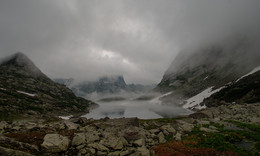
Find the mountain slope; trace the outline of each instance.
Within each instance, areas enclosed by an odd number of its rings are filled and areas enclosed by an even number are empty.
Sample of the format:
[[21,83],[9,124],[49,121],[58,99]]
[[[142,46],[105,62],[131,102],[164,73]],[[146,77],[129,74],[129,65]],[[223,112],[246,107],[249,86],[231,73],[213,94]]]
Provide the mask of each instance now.
[[180,104],[184,100],[194,96],[200,93],[207,88],[214,87],[214,89],[219,88],[230,82],[235,81],[243,75],[251,71],[255,67],[259,66],[260,54],[257,47],[245,38],[238,38],[226,41],[223,43],[210,44],[209,46],[200,47],[195,49],[189,49],[179,54],[172,63],[168,69],[165,73],[162,80],[159,84],[154,90],[164,93],[169,92],[174,92],[170,95],[162,100],[166,103],[171,103]]
[[209,97],[210,98],[205,99],[201,105],[205,105],[208,107],[213,107],[228,103],[255,103],[260,102],[260,71],[257,71],[257,72],[241,78],[233,83],[227,84],[229,85],[218,92]]
[[89,101],[75,96],[72,91],[63,85],[54,82],[41,72],[28,57],[21,53],[16,53],[16,54],[4,60],[0,65],[0,105],[1,117],[6,116],[23,115],[32,114],[30,115],[43,114],[51,114],[55,113],[56,115],[85,112],[88,111],[88,107],[93,103]]

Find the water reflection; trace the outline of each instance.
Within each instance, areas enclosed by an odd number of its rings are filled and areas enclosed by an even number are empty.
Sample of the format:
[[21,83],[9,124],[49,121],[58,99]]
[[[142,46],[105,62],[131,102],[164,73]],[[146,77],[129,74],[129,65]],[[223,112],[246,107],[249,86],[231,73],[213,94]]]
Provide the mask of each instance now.
[[112,118],[133,117],[137,117],[141,119],[153,119],[167,117],[174,117],[176,116],[189,114],[192,112],[181,107],[173,106],[167,106],[161,105],[159,101],[158,100],[144,101],[124,100],[126,101],[118,101],[104,102],[100,102],[97,104],[101,105],[96,109],[92,110],[89,114],[84,115],[84,117],[98,119],[107,117]]

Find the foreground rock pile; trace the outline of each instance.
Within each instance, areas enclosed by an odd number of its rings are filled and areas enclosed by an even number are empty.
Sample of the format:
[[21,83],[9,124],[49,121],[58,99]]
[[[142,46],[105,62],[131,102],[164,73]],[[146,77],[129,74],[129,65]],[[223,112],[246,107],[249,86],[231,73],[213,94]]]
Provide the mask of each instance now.
[[[68,120],[64,120],[58,119],[54,121],[47,121],[41,120],[28,122],[30,121],[9,122],[3,121],[0,122],[0,155],[84,155],[90,156],[95,155],[125,156],[123,155],[140,156],[156,155],[152,147],[166,142],[170,138],[180,141],[184,136],[190,133],[195,126],[212,123],[224,123],[223,120],[230,119],[236,119],[239,121],[243,121],[260,124],[260,114],[259,112],[260,104],[248,105],[241,105],[223,106],[216,108],[212,108],[193,114],[188,117],[182,117],[174,119],[142,120],[135,118],[131,118],[111,119],[107,118],[99,120],[88,119],[84,118],[72,118]],[[216,132],[217,130],[213,125],[207,128],[203,127],[199,130],[207,132]]]
[[213,118],[216,120],[223,120],[227,119],[230,120],[234,120],[242,122],[257,124],[260,124],[259,117],[260,119],[260,105],[259,103],[249,104],[234,104],[224,103],[224,101],[222,106],[216,107],[207,108],[207,109],[201,111],[202,114],[206,114],[208,118]]

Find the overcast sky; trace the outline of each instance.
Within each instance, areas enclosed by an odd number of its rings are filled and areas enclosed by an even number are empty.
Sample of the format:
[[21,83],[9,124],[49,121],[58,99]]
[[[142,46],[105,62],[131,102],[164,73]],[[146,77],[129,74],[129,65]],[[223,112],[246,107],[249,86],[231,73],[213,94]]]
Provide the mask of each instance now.
[[177,54],[182,48],[226,35],[232,32],[253,31],[260,28],[260,0],[0,0],[0,57],[5,57],[18,51],[22,52],[32,59],[37,66],[46,74],[52,78],[74,78],[79,81],[86,80],[93,80],[104,75],[123,75],[127,83],[140,83],[144,84],[157,83],[161,80],[164,73]]

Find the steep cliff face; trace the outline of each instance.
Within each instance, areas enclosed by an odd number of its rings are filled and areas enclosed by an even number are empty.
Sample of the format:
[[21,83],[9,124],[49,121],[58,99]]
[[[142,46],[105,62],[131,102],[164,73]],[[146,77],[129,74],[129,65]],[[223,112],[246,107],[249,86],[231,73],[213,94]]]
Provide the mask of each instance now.
[[82,112],[86,112],[88,108],[92,103],[89,101],[75,96],[72,91],[63,85],[54,82],[41,72],[28,57],[21,53],[17,53],[9,58],[7,58],[3,61],[0,66],[0,106],[1,116],[5,116],[33,114],[48,114],[55,113],[56,115],[61,114],[77,113]]
[[259,47],[245,39],[246,38],[242,38],[227,42],[220,44],[214,44],[207,46],[201,47],[194,49],[190,49],[183,51],[177,56],[168,69],[165,73],[162,80],[159,84],[154,90],[164,93],[168,92],[172,92],[172,94],[163,100],[167,103],[171,103],[180,104],[184,100],[194,96],[200,93],[204,90],[211,87],[214,89],[220,88],[228,83],[236,80],[256,67],[260,65],[260,58]]

